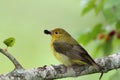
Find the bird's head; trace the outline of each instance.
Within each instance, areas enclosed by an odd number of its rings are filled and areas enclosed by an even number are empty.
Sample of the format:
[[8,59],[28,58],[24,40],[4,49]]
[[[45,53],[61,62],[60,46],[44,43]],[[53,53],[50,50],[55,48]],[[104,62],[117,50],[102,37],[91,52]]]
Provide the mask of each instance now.
[[51,35],[53,37],[51,38],[55,40],[59,40],[68,39],[66,38],[71,37],[70,34],[63,29],[61,28],[55,28],[57,29],[49,30],[44,30],[44,33],[47,34]]

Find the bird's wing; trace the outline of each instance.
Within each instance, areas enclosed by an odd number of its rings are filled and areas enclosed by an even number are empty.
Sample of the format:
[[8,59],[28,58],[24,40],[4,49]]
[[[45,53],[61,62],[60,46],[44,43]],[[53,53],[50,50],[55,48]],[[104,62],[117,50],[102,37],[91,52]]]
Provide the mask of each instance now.
[[59,42],[57,41],[55,42],[53,42],[53,46],[57,53],[58,52],[61,54],[63,54],[67,56],[72,60],[73,60],[77,63],[79,63],[79,61],[81,61],[90,65],[93,65],[91,64],[95,63],[93,59],[92,59],[84,48],[81,48],[83,47],[78,44],[73,44],[75,45],[64,42],[60,41]]

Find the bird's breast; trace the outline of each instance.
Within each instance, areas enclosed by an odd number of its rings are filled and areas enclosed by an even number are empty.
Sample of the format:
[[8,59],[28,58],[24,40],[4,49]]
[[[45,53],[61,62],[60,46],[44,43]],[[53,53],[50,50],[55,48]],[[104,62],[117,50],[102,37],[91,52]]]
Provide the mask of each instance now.
[[56,52],[54,48],[52,47],[54,46],[51,46],[53,51],[53,54],[58,61],[62,63],[66,66],[70,66],[72,64],[69,58],[70,57],[68,57],[62,53],[60,53]]

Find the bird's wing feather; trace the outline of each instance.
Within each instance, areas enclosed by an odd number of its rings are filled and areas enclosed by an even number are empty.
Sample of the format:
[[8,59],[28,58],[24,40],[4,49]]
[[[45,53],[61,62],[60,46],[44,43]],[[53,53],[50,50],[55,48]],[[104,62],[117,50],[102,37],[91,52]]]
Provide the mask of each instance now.
[[53,42],[53,46],[57,53],[58,52],[61,54],[63,54],[67,56],[72,60],[79,60],[88,64],[91,65],[94,63],[95,63],[93,59],[92,59],[84,48],[81,48],[83,47],[78,44],[72,45],[74,44],[69,44],[65,42],[59,41],[60,42],[57,41],[55,42]]

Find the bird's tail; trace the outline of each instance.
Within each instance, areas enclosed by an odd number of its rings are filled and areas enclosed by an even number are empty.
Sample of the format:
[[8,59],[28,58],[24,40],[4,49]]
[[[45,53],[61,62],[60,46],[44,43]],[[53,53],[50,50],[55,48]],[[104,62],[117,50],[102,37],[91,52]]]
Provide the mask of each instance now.
[[92,63],[92,65],[93,65],[95,69],[99,70],[101,73],[100,78],[99,76],[99,80],[101,80],[101,79],[103,75],[103,68],[99,65],[96,63]]

